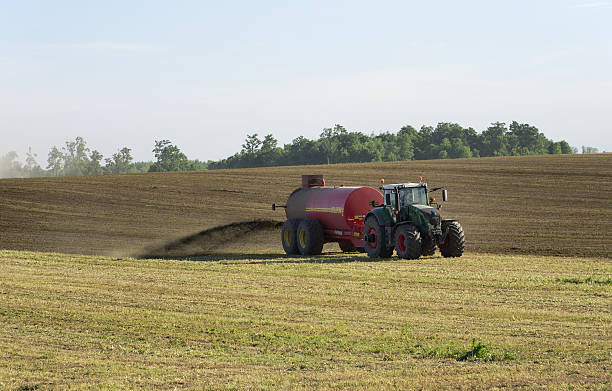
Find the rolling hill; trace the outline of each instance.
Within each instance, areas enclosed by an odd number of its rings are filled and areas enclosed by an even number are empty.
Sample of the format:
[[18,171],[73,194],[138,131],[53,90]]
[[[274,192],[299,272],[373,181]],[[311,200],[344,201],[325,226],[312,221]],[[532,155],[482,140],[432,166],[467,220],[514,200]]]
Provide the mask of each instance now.
[[[612,256],[612,154],[593,155],[558,155],[309,166],[256,168],[252,169],[28,179],[0,179],[0,249],[7,249],[122,256],[137,254],[144,248],[154,246],[222,224],[255,219],[284,220],[284,212],[270,209],[271,202],[283,203],[292,190],[300,185],[301,175],[307,173],[323,173],[330,185],[367,185],[376,187],[382,177],[388,183],[414,181],[421,174],[431,186],[446,185],[450,199],[444,206],[442,215],[458,219],[466,231],[467,251],[476,252],[579,256]],[[223,251],[266,250],[282,252],[278,234],[258,235],[257,241],[230,243],[224,246]]]

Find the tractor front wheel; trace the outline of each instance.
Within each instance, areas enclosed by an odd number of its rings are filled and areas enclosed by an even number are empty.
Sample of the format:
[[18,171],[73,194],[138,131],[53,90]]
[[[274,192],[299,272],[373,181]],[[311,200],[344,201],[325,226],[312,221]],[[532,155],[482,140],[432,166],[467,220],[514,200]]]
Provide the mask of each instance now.
[[398,256],[405,259],[418,259],[421,255],[421,240],[420,233],[416,227],[412,225],[404,225],[396,228],[395,239],[395,245]]
[[434,245],[436,244],[431,241],[423,242],[423,240],[422,239],[421,248],[421,255],[424,256],[431,256],[435,254],[436,246]]
[[386,241],[384,227],[379,225],[375,216],[369,216],[366,220],[364,226],[364,240],[365,249],[369,257],[374,258],[390,258],[394,249],[393,247],[386,247]]
[[464,251],[465,245],[465,239],[464,232],[459,222],[453,221],[449,222],[446,230],[446,237],[444,242],[439,245],[440,251],[443,257],[461,257]]

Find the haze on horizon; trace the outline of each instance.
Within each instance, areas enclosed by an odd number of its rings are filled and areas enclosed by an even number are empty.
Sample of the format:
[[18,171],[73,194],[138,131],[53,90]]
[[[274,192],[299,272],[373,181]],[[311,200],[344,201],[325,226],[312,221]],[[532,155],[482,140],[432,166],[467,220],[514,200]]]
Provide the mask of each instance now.
[[97,2],[24,0],[17,2],[3,2],[0,17],[0,155],[15,150],[23,162],[29,145],[38,155],[38,163],[45,168],[48,150],[80,135],[106,157],[127,145],[136,160],[152,160],[153,140],[170,139],[191,159],[217,160],[238,152],[247,134],[273,134],[282,145],[301,135],[315,139],[325,127],[341,124],[350,131],[375,132],[396,131],[406,124],[417,127],[452,121],[481,132],[492,122],[513,120],[534,125],[550,139],[612,151],[612,127],[607,117],[612,106],[612,1],[582,0],[427,2],[400,1],[370,2],[362,1],[312,2],[112,1]]

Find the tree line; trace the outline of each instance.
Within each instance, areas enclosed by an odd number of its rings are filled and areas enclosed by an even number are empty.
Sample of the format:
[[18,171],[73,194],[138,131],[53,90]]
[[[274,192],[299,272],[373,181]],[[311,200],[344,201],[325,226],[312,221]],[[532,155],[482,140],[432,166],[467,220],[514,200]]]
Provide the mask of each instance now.
[[93,175],[175,171],[202,170],[207,168],[207,162],[202,162],[198,160],[189,160],[183,152],[168,140],[155,141],[155,145],[152,151],[157,160],[146,162],[134,162],[130,148],[123,147],[106,159],[99,151],[90,149],[83,137],[76,137],[75,140],[66,141],[64,146],[60,148],[53,146],[48,154],[46,169],[42,168],[37,161],[37,156],[30,148],[26,155],[25,165],[19,162],[17,153],[12,151],[0,157],[0,177],[48,177]]
[[[389,132],[367,135],[360,132],[350,132],[340,125],[324,129],[318,139],[310,140],[301,136],[289,143],[280,148],[276,139],[270,133],[261,140],[257,134],[248,135],[240,152],[219,161],[209,163],[208,169],[259,167],[265,166],[325,164],[361,162],[420,160],[436,159],[528,155],[543,154],[562,154],[577,153],[577,149],[572,147],[565,141],[556,142],[547,138],[534,126],[513,121],[509,126],[501,122],[495,122],[480,134],[472,128],[465,128],[455,123],[439,123],[436,127],[424,126],[417,130],[411,126],[404,126],[396,133]],[[583,153],[596,153],[598,149],[590,147],[583,147]]]
[[[26,154],[25,165],[19,162],[17,153],[13,151],[0,157],[0,177],[38,177],[181,171],[290,165],[305,165],[384,161],[395,161],[525,155],[578,153],[577,148],[573,148],[565,141],[553,141],[547,138],[534,126],[514,121],[508,125],[501,122],[492,123],[487,129],[479,133],[472,128],[464,128],[455,123],[439,123],[436,127],[422,126],[418,131],[411,126],[404,126],[396,133],[388,132],[367,135],[361,132],[350,132],[340,125],[324,129],[319,138],[311,140],[302,136],[296,138],[290,143],[280,147],[277,140],[270,134],[260,138],[257,133],[248,134],[240,152],[220,161],[208,161],[190,160],[178,147],[168,140],[155,141],[152,151],[156,160],[145,162],[134,162],[130,148],[124,147],[105,159],[99,151],[90,148],[81,136],[67,142],[62,148],[52,147],[48,154],[46,168],[42,168],[37,161],[37,155],[30,149]],[[582,146],[582,153],[598,153],[597,148]]]

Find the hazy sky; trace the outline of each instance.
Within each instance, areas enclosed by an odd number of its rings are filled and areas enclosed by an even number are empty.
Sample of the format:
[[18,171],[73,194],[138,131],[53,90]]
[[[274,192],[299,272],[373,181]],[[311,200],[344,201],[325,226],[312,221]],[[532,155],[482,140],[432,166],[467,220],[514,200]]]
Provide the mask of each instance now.
[[273,134],[282,145],[301,135],[311,138],[337,123],[352,131],[373,132],[396,131],[404,125],[434,125],[438,122],[454,122],[482,131],[493,121],[530,123],[555,140],[565,139],[573,146],[587,145],[612,152],[612,0],[418,1],[84,1],[56,1],[0,0],[0,155],[14,149],[23,158],[29,145],[39,154],[38,161],[44,168],[49,149],[79,135],[106,156],[125,146],[132,148],[135,160],[153,160],[152,150],[155,139],[170,139],[192,159],[217,160],[239,151],[247,133]]

